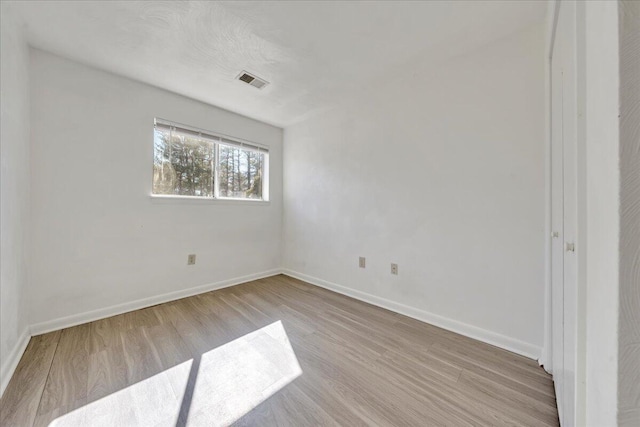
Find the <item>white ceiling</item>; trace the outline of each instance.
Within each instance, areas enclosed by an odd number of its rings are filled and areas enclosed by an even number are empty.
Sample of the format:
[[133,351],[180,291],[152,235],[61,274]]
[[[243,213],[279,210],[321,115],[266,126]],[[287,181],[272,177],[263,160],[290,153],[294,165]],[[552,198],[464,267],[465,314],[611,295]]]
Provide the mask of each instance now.
[[[373,89],[384,79],[410,77],[409,68],[414,64],[441,60],[445,57],[464,52],[542,20],[545,14],[546,1],[528,1],[330,2],[290,2],[100,1],[26,1],[9,5],[26,21],[28,39],[33,46],[109,71],[157,86],[279,126],[286,126],[342,101],[357,91]],[[244,69],[271,82],[262,91],[234,79]]]

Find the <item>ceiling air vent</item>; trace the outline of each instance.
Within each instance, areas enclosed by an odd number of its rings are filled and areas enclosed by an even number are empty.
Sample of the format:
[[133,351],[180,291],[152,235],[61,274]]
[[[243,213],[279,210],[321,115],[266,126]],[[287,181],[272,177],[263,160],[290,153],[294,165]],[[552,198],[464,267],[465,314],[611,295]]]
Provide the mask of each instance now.
[[257,88],[261,89],[266,86],[268,82],[260,78],[245,71],[242,71],[236,78],[241,81]]

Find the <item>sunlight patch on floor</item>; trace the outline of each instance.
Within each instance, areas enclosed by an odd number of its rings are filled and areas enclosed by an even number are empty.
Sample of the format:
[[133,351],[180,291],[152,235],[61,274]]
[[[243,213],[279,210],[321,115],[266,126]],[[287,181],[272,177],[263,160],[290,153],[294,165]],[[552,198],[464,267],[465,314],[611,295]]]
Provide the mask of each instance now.
[[96,426],[137,425],[171,426],[180,425],[201,426],[229,425],[243,416],[303,373],[280,320],[271,324],[203,354],[199,358],[190,360],[166,370],[62,416],[50,423],[51,427],[87,425]]

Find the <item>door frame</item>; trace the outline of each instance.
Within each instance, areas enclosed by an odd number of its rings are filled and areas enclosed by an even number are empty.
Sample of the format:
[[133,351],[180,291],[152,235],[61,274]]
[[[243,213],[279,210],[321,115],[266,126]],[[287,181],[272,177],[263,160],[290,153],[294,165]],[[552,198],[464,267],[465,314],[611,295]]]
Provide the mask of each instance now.
[[[575,32],[574,45],[571,50],[575,63],[575,101],[576,105],[575,134],[576,202],[575,200],[576,218],[574,241],[576,245],[575,259],[576,267],[576,282],[574,298],[575,344],[572,363],[575,367],[575,375],[571,382],[575,391],[573,406],[573,422],[577,425],[584,425],[586,421],[586,269],[587,230],[586,213],[586,53],[586,32],[585,23],[586,7],[584,3],[578,1],[575,5]],[[554,370],[553,350],[552,285],[552,163],[552,93],[553,89],[552,74],[552,58],[557,42],[557,31],[561,0],[549,0],[549,9],[547,24],[546,104],[548,108],[547,123],[546,163],[545,167],[546,181],[546,197],[545,258],[546,262],[545,279],[545,301],[544,342],[541,356],[539,361],[546,371],[553,374]]]

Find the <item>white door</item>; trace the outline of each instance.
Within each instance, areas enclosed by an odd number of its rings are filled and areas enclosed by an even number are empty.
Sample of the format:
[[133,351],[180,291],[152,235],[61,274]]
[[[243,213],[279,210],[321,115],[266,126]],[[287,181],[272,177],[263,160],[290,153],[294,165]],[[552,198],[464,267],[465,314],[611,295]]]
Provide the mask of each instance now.
[[576,6],[574,2],[561,2],[557,22],[556,34],[551,65],[552,108],[552,201],[552,333],[553,359],[552,368],[561,425],[566,426],[575,426],[576,363],[577,267],[576,256],[577,204],[577,139],[576,44]]

